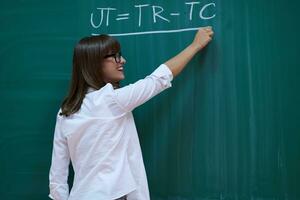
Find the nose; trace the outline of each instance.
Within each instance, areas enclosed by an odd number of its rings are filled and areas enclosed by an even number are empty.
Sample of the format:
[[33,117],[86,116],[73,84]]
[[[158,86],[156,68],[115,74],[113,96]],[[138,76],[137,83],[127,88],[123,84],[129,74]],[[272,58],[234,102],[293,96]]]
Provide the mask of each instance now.
[[124,64],[126,63],[126,59],[122,56],[121,57],[121,63]]

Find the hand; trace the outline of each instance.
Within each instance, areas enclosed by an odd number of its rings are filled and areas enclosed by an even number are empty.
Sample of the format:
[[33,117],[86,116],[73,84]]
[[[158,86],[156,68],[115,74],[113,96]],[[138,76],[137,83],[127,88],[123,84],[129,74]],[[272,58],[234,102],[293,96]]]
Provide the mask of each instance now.
[[212,27],[210,26],[205,26],[207,27],[202,27],[198,30],[192,43],[192,45],[196,47],[197,50],[200,50],[206,46],[212,39],[213,34]]

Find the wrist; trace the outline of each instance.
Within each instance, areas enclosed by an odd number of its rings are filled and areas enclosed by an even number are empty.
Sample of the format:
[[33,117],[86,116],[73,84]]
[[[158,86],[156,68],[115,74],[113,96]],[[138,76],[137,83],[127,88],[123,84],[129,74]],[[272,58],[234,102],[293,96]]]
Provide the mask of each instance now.
[[192,44],[189,45],[189,46],[192,50],[193,51],[196,53],[202,49],[202,46],[197,44],[192,43]]

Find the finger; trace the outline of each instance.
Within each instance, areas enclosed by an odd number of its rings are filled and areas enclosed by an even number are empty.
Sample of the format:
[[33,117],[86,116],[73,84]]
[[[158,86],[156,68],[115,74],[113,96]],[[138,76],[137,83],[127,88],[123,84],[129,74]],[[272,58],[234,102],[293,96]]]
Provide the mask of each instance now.
[[213,35],[215,33],[212,31],[207,33],[210,35]]
[[200,27],[200,29],[207,30],[211,30],[211,26],[208,26],[204,27]]
[[212,32],[214,32],[210,29],[204,29],[205,31],[209,33]]

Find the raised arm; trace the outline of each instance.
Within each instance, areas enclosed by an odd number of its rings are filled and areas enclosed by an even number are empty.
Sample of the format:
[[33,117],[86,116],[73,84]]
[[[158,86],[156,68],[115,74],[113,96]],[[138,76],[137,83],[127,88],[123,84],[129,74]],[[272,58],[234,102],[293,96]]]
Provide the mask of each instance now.
[[164,90],[172,86],[171,82],[175,76],[177,76],[197,52],[206,46],[211,39],[211,37],[213,34],[211,27],[205,27],[199,29],[195,37],[193,42],[181,52],[177,55],[166,62],[162,64],[149,75],[142,79],[141,79],[134,83],[118,89],[114,90],[113,95],[113,101],[120,107],[122,111],[129,112],[138,106],[144,103],[150,99]]
[[198,51],[205,47],[212,39],[213,34],[212,27],[208,26],[206,27],[199,28],[198,32],[197,32],[193,41],[193,42],[177,55],[166,62],[163,64],[166,64],[172,72],[173,76],[174,77],[175,77],[183,70],[186,65]]

